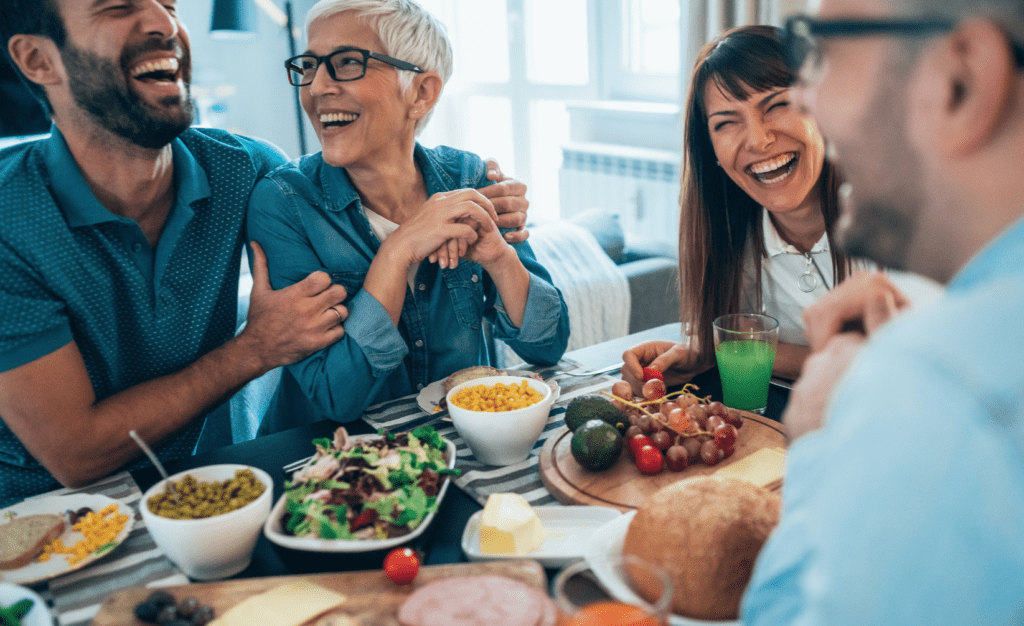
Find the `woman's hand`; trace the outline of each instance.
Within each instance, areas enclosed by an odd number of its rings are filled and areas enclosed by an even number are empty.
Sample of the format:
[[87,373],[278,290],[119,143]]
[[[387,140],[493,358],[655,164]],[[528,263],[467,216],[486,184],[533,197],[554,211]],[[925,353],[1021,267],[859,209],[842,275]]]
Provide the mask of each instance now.
[[470,189],[433,194],[413,217],[401,225],[382,245],[382,250],[387,246],[389,254],[397,255],[397,259],[407,268],[425,259],[437,260],[441,267],[457,267],[458,259],[466,255],[469,248],[482,235],[498,232],[494,221],[497,216],[492,204],[478,191]]
[[643,384],[643,367],[652,367],[662,372],[666,386],[670,387],[685,384],[700,372],[696,367],[696,355],[690,350],[689,345],[670,341],[650,341],[633,347],[625,351],[622,357],[624,362],[621,372],[623,379],[630,384],[635,395],[640,396]]

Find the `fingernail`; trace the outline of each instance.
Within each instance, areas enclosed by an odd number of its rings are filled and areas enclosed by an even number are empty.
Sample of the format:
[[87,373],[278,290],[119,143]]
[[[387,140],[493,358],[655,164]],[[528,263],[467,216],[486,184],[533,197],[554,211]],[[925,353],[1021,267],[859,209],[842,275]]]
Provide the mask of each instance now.
[[443,269],[445,269],[447,265],[447,261],[444,259],[440,259],[439,262],[439,266]]

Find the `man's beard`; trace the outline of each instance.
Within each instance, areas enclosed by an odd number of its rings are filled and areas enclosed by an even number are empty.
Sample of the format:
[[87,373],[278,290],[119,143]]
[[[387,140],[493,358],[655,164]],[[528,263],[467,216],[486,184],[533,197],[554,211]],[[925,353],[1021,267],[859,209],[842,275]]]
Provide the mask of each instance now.
[[888,80],[876,93],[855,146],[850,146],[848,150],[839,144],[840,168],[847,182],[852,185],[852,194],[840,201],[851,202],[853,206],[843,206],[837,235],[841,247],[849,256],[869,258],[883,266],[894,269],[907,269],[908,256],[917,235],[918,224],[926,199],[920,159],[907,138],[905,116],[908,104],[905,84],[908,70],[899,63],[887,73]]
[[174,50],[179,46],[174,39],[164,42],[152,40],[124,49],[119,64],[68,43],[61,50],[62,59],[68,73],[70,91],[75,102],[106,129],[138,146],[149,149],[158,149],[167,145],[191,125],[195,109],[191,100],[189,75],[190,59],[186,49],[183,53],[181,64],[185,92],[182,97],[169,95],[158,102],[162,111],[157,111],[116,77],[127,75],[125,69],[142,53],[154,50]]

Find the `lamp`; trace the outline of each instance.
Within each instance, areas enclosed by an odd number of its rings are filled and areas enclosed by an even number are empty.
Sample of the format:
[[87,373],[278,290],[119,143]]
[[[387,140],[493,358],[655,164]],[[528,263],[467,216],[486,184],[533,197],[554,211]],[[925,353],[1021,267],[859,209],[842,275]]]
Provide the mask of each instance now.
[[225,40],[250,40],[255,38],[255,32],[253,31],[251,13],[248,9],[248,2],[243,0],[214,0],[213,5],[210,33],[214,39]]
[[[255,38],[249,0],[214,0],[210,33],[212,38],[223,40],[249,40]],[[286,31],[289,45],[289,57],[297,55],[295,40],[299,36],[299,32],[292,19],[292,8],[290,0],[285,1],[283,10],[269,0],[252,0],[271,20]],[[303,116],[298,89],[293,89],[299,144],[301,156],[306,154],[306,142]]]

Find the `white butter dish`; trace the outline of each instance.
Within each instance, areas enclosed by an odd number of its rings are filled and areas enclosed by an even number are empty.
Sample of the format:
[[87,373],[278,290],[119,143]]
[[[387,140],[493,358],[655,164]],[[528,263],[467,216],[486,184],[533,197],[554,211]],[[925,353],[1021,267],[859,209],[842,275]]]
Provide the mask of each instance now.
[[462,549],[470,561],[500,560],[526,558],[536,560],[545,568],[560,568],[584,558],[584,553],[594,532],[607,522],[622,515],[617,509],[599,506],[562,506],[555,505],[531,507],[540,520],[546,536],[545,541],[539,548],[522,555],[484,554],[480,548],[480,527],[483,510],[474,513],[467,522],[461,543]]

